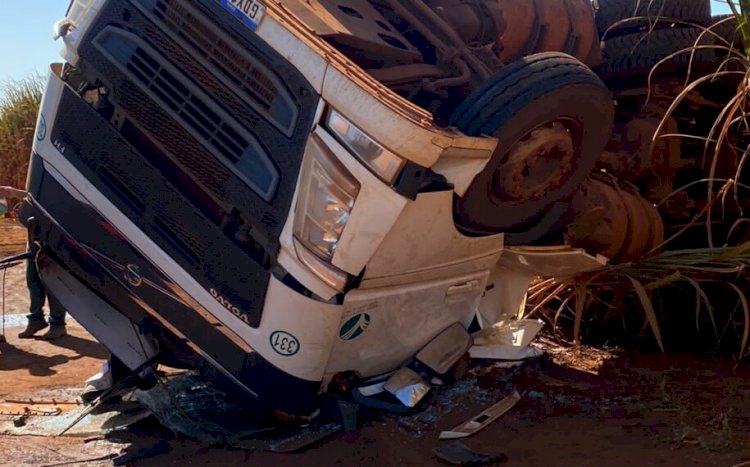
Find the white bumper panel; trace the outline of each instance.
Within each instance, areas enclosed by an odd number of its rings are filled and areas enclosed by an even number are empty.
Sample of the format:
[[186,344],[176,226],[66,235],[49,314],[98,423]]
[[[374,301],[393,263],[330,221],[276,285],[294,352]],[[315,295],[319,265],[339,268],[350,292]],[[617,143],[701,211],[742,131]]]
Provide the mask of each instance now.
[[336,337],[327,371],[328,376],[345,370],[355,370],[364,377],[380,374],[397,368],[413,356],[426,344],[450,325],[458,322],[467,327],[473,318],[489,275],[488,270],[474,274],[427,282],[379,289],[356,290],[346,295],[341,327]]
[[479,264],[475,267],[491,269],[503,250],[504,238],[502,234],[484,237],[467,237],[457,231],[452,217],[453,205],[453,192],[444,191],[420,194],[415,201],[408,203],[366,267],[365,282],[370,281],[372,287],[385,286],[383,279],[417,273],[425,273],[439,269],[462,265],[472,265],[484,258],[490,257],[490,264]]
[[[309,299],[290,289],[272,276],[267,293],[261,327],[263,338],[253,342],[254,347],[265,359],[286,372],[303,379],[314,381],[322,380],[331,350],[338,333],[344,307],[325,303]],[[297,339],[299,351],[284,345],[283,337]]]
[[515,247],[506,249],[493,271],[490,278],[487,291],[480,304],[479,311],[480,324],[484,327],[516,317],[524,310],[528,288],[534,277],[569,277],[600,268],[606,264],[607,259],[601,255],[591,256],[581,249],[576,249],[564,246],[556,247]]

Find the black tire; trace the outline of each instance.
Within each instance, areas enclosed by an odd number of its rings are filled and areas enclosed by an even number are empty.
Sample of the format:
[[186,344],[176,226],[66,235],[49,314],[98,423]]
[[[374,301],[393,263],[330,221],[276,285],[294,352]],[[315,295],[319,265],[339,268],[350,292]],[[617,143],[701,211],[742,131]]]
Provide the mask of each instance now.
[[[608,29],[620,21],[630,18],[637,17],[649,18],[646,22],[656,20],[661,18],[678,19],[683,21],[699,23],[703,24],[711,20],[710,0],[597,0],[598,6],[595,16],[595,20],[600,37],[617,35],[617,25],[613,30]],[[621,25],[624,30],[636,26],[636,22]]]
[[[703,25],[721,38],[716,42],[720,45],[728,47],[733,45],[735,49],[741,49],[741,34],[738,28],[738,24],[736,18],[731,14],[727,15],[721,15],[713,17],[710,22]],[[726,42],[721,41],[723,38]]]
[[[614,111],[610,93],[598,77],[587,67],[571,56],[555,52],[547,52],[528,56],[505,67],[481,87],[472,93],[456,110],[450,120],[451,124],[470,136],[493,135],[499,139],[498,147],[485,168],[474,180],[463,197],[456,197],[455,218],[462,230],[478,234],[526,230],[531,225],[555,203],[571,195],[592,168],[610,136]],[[560,173],[552,171],[555,181],[542,177],[542,181],[528,199],[508,199],[496,195],[497,190],[516,188],[496,183],[497,177],[516,177],[524,181],[529,172],[512,173],[509,169],[510,150],[519,142],[550,122],[567,125],[561,135],[570,135],[572,154]],[[547,157],[538,168],[549,172],[551,158]]]
[[[708,66],[720,63],[724,55],[722,51],[713,48],[719,43],[718,39],[714,36],[697,27],[652,30],[647,32],[626,35],[613,38],[604,42],[602,49],[604,57],[606,63],[597,70],[601,76],[606,77],[615,76],[619,78],[639,76],[647,76],[655,65],[665,58],[678,51],[683,51],[659,65],[657,72],[670,72],[686,70],[691,63],[696,71],[704,70]],[[694,53],[690,52],[696,46]],[[710,48],[700,48],[706,46]]]

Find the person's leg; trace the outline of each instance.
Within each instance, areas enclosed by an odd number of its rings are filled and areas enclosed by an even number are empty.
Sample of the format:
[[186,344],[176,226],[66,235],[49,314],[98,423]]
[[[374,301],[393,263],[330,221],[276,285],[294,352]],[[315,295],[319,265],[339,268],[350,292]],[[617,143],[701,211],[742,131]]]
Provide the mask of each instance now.
[[34,258],[26,260],[26,280],[29,291],[30,306],[28,318],[40,321],[44,320],[43,311],[43,307],[45,303],[46,294],[46,290],[37,269]]
[[66,311],[60,302],[52,295],[48,295],[49,311],[50,309],[49,318],[50,329],[41,337],[46,340],[52,340],[67,335],[65,324],[65,319]]
[[33,337],[35,333],[47,327],[48,325],[44,318],[43,311],[45,300],[46,291],[43,283],[38,273],[34,257],[26,260],[26,280],[29,291],[30,304],[27,328],[19,334],[19,338],[28,338]]

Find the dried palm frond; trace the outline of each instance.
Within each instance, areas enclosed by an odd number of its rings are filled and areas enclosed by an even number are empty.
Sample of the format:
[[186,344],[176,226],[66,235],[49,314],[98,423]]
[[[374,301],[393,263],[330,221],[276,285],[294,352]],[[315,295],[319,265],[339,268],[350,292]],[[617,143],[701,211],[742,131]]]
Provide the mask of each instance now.
[[[570,319],[573,341],[580,342],[582,328],[588,316],[596,314],[605,322],[619,316],[624,321],[637,317],[642,329],[650,329],[658,346],[664,351],[663,316],[677,312],[654,298],[672,290],[693,295],[695,306],[693,316],[697,330],[704,312],[717,340],[730,328],[737,329],[740,358],[750,354],[750,306],[746,295],[750,288],[750,239],[741,235],[750,222],[742,210],[750,205],[750,185],[743,171],[750,153],[750,0],[726,0],[734,15],[705,26],[669,19],[670,23],[703,29],[693,46],[676,51],[660,60],[651,70],[647,79],[649,91],[659,78],[662,67],[676,57],[690,54],[684,86],[666,108],[651,143],[652,154],[661,138],[677,138],[703,144],[704,177],[687,183],[659,201],[657,207],[664,205],[672,195],[705,185],[704,202],[684,225],[673,227],[663,244],[641,260],[626,264],[610,265],[577,277],[540,280],[534,285],[527,302],[526,315],[548,319],[557,331],[562,319]],[[737,84],[733,95],[717,107],[716,117],[704,135],[695,135],[664,131],[673,115],[704,86],[721,80]],[[707,247],[669,251],[686,232],[705,224]],[[694,66],[696,54],[711,51],[724,58],[711,70],[698,75]],[[718,303],[726,304],[728,296],[736,304],[721,308],[722,313],[734,309],[723,330],[717,325]],[[726,239],[718,247],[714,232],[718,210],[721,214],[718,222],[727,222]],[[734,176],[718,174],[724,156],[733,158]],[[736,26],[739,41],[732,41],[718,31]],[[628,22],[644,25],[644,18],[632,18],[611,26],[617,28]],[[648,18],[648,30],[656,28],[661,18]],[[726,215],[727,202],[734,202],[732,219]],[[732,244],[736,236],[741,236],[739,244]]]
[[[659,347],[664,350],[659,315],[651,298],[654,291],[687,284],[695,293],[695,318],[697,327],[700,313],[704,308],[716,331],[716,322],[711,297],[704,289],[705,284],[717,284],[737,295],[743,313],[740,357],[748,355],[748,341],[750,333],[750,310],[745,294],[749,283],[747,275],[750,270],[750,241],[736,246],[669,251],[632,263],[606,266],[576,277],[548,279],[539,282],[534,286],[537,299],[528,300],[526,317],[543,317],[555,324],[566,310],[573,315],[573,342],[580,342],[580,331],[584,316],[589,310],[589,304],[605,291],[616,290],[634,296],[640,305],[644,325],[650,328]],[[619,309],[619,313],[628,313],[634,310]]]

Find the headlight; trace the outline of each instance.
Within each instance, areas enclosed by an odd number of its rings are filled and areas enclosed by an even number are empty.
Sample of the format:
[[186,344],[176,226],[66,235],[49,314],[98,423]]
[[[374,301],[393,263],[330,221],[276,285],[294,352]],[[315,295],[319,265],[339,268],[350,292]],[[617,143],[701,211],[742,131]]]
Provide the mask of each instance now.
[[302,174],[301,186],[296,209],[294,235],[302,244],[319,257],[329,262],[331,261],[337,244],[350,215],[355,200],[360,188],[359,183],[335,157],[317,136],[312,135],[309,142]]
[[330,110],[327,117],[326,126],[345,147],[385,182],[392,185],[406,161],[382,147],[366,134],[334,110]]

